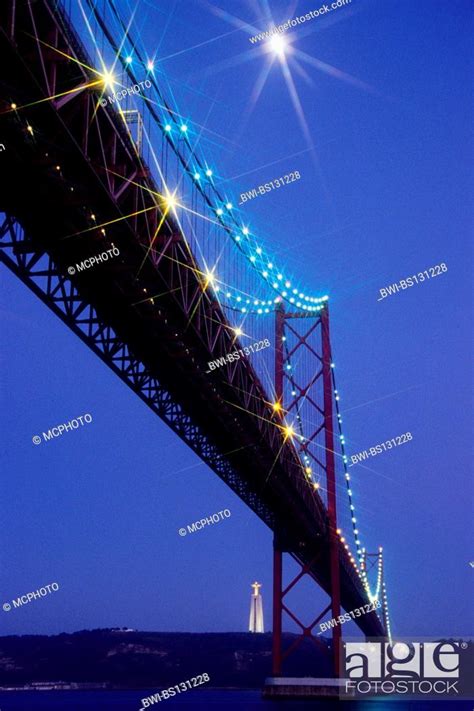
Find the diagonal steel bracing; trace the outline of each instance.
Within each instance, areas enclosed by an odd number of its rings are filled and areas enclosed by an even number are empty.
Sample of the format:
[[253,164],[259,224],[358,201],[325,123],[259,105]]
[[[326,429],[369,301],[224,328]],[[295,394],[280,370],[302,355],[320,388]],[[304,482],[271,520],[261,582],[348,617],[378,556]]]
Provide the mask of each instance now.
[[145,365],[131,353],[128,345],[119,339],[110,326],[101,321],[94,307],[83,300],[72,282],[59,271],[51,258],[45,253],[30,252],[31,245],[20,225],[12,217],[5,217],[0,227],[0,259],[16,275],[110,368],[207,464],[220,476],[254,512],[272,528],[274,521],[274,515],[253,492],[249,490],[220,451],[200,430]]

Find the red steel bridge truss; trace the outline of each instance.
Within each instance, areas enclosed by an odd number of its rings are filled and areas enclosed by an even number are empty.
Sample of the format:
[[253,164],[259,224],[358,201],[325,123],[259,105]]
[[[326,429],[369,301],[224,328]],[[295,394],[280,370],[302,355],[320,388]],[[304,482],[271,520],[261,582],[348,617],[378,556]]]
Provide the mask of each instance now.
[[[140,149],[147,127],[138,112],[101,101],[104,85],[64,9],[52,0],[29,2],[6,0],[0,5],[1,66],[9,71],[3,80],[0,116],[2,173],[8,177],[0,194],[0,255],[3,263],[153,410],[274,532],[273,673],[282,674],[284,660],[299,643],[282,650],[282,621],[285,613],[306,637],[332,655],[336,675],[341,625],[332,629],[332,648],[313,633],[319,621],[359,607],[372,600],[367,581],[373,554],[353,555],[337,524],[337,494],[348,482],[339,482],[336,463],[341,438],[330,341],[328,303],[322,300],[317,310],[304,311],[279,296],[266,320],[265,333],[273,332],[274,351],[260,358],[272,358],[274,381],[267,385],[253,358],[243,355],[208,372],[208,363],[244,347],[243,334],[232,326],[236,307],[224,303],[206,267],[208,262],[190,236],[207,237],[190,222],[188,235],[174,212],[163,205],[167,172],[204,172],[207,166],[173,144],[153,104],[147,116],[162,132],[157,152],[164,170],[158,176]],[[307,575],[329,595],[330,602],[309,625],[302,623],[287,601],[287,594]],[[381,616],[372,611],[355,620],[366,637],[381,637],[390,632],[381,554],[379,550],[377,593],[383,603]],[[112,248],[120,255],[93,269],[76,270],[77,263]],[[295,559],[301,572],[287,584],[283,584],[283,553]],[[193,205],[211,206],[217,193],[210,187],[193,192]],[[141,128],[137,139],[126,116]],[[104,34],[112,46],[114,40],[103,23]],[[162,95],[158,105],[171,110]]]

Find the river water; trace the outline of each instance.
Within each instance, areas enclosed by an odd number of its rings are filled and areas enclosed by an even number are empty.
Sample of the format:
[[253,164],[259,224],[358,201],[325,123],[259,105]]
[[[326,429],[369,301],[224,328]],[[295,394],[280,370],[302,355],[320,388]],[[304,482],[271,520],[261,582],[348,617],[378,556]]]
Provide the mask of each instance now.
[[[166,705],[163,709],[164,701],[158,702],[149,708],[160,707],[160,711],[172,711],[178,709],[185,711],[287,711],[331,711],[339,707],[343,711],[428,711],[473,710],[474,706],[472,701],[455,701],[446,699],[439,701],[409,701],[401,698],[397,700],[382,700],[354,702],[350,701],[281,701],[275,702],[262,700],[259,691],[200,690],[166,700]],[[157,690],[107,691],[0,691],[0,711],[138,711],[141,707],[140,699]]]

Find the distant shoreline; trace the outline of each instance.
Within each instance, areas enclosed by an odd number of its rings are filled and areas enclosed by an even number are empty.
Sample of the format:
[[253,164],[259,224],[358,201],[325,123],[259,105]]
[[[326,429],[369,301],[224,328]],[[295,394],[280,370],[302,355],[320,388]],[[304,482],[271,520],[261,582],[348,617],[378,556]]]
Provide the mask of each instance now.
[[[209,688],[232,691],[261,689],[265,678],[272,675],[272,633],[186,633],[146,632],[113,628],[54,635],[29,635],[0,637],[0,692],[21,691],[117,691],[166,688],[206,672],[210,678]],[[291,676],[331,676],[330,654],[320,650],[309,640],[303,641],[289,660],[286,673]],[[284,634],[283,639],[285,647],[294,643],[296,635]]]

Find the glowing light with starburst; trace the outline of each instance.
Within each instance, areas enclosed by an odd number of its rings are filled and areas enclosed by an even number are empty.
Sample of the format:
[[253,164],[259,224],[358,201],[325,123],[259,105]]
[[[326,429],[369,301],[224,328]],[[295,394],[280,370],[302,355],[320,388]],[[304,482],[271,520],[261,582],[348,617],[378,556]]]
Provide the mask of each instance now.
[[267,44],[269,50],[274,54],[282,60],[285,56],[285,55],[288,50],[288,43],[286,39],[283,35],[275,34],[270,39]]

